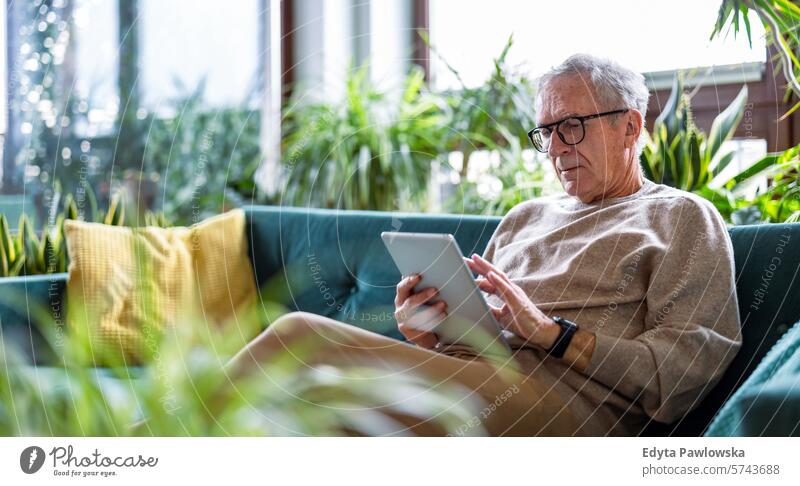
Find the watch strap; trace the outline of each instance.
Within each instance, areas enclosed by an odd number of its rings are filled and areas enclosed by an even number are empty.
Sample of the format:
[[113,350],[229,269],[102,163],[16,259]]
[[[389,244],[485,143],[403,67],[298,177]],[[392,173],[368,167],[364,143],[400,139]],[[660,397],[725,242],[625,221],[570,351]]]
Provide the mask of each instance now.
[[577,331],[578,327],[575,323],[559,316],[553,316],[553,321],[560,326],[559,334],[553,345],[547,350],[548,355],[558,358],[562,358],[564,355],[570,343],[575,332]]

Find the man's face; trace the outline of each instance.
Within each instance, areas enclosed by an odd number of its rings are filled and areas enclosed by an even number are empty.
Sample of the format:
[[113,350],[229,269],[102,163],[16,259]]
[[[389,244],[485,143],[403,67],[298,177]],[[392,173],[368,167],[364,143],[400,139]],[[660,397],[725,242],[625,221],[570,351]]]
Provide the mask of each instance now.
[[[598,201],[606,194],[611,194],[623,184],[630,169],[632,149],[635,153],[635,136],[630,135],[631,128],[628,114],[619,114],[584,121],[585,137],[578,145],[566,145],[560,138],[554,128],[548,153],[557,175],[566,193],[586,203]],[[542,93],[541,106],[537,116],[537,126],[555,122],[571,116],[584,116],[624,108],[620,106],[602,106],[594,93],[589,80],[578,75],[571,75],[554,78]]]

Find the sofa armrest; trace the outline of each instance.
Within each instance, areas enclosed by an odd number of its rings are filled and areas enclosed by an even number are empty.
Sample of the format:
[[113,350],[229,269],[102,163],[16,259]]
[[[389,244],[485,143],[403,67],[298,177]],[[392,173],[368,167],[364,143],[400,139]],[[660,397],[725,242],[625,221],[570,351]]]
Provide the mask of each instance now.
[[800,436],[800,374],[792,377],[783,377],[769,382],[759,387],[747,390],[741,397],[737,404],[739,423],[737,427],[738,435],[749,436]]
[[42,334],[45,325],[56,336],[64,331],[66,324],[65,292],[67,273],[0,278],[0,336],[5,346],[12,346],[18,351],[29,357],[30,361],[36,363],[48,363],[52,357],[52,350]]

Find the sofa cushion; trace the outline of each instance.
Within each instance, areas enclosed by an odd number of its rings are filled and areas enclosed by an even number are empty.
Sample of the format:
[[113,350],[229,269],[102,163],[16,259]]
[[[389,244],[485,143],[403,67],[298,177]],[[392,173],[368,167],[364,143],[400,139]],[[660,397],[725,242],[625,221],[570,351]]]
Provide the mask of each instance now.
[[244,235],[245,217],[241,209],[211,218],[191,227],[158,228],[154,227],[130,228],[75,221],[65,222],[65,234],[70,260],[67,294],[69,306],[68,323],[80,329],[88,322],[99,362],[106,363],[108,358],[117,358],[120,350],[126,361],[142,362],[149,348],[154,347],[158,332],[164,328],[178,324],[179,319],[189,317],[203,319],[211,325],[219,325],[234,315],[237,309],[255,300],[255,284]]
[[749,377],[725,404],[708,428],[707,436],[721,436],[800,435],[800,321],[791,328],[769,352]]

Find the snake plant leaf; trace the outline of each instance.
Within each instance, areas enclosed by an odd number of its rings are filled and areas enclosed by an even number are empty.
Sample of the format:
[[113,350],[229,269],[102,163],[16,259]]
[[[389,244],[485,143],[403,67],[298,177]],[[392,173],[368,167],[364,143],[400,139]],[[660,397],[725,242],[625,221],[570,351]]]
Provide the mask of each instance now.
[[58,273],[66,272],[68,267],[67,260],[67,256],[66,245],[62,244],[58,247],[57,266],[55,272]]
[[73,220],[79,220],[79,215],[77,205],[72,195],[73,194],[68,194],[65,199],[64,202],[65,218]]
[[768,154],[760,160],[747,169],[736,175],[726,182],[725,186],[732,190],[737,186],[778,163],[780,159],[781,154]]
[[728,152],[720,157],[718,157],[718,161],[712,170],[710,179],[713,180],[728,166],[733,159],[735,154],[734,152]]
[[8,276],[9,267],[9,263],[6,256],[5,245],[4,240],[0,237],[0,277],[4,277]]
[[14,263],[9,270],[8,276],[21,276],[25,263],[25,259],[20,256]]
[[671,92],[663,110],[656,119],[655,125],[660,125],[666,127],[666,138],[670,140],[680,131],[681,122],[679,113],[683,95],[682,91],[683,87],[681,76],[675,76]]
[[706,147],[705,149],[706,157],[709,162],[713,160],[717,152],[724,142],[730,139],[733,135],[743,115],[747,99],[748,90],[745,84],[740,92],[728,107],[714,119],[706,141]]
[[115,217],[115,213],[117,212],[117,208],[119,204],[118,200],[115,196],[109,204],[108,211],[103,220],[103,223],[107,225],[111,225]]
[[41,243],[38,248],[37,256],[36,269],[38,273],[52,273],[51,267],[53,267],[55,263],[54,258],[55,257],[53,244],[49,233],[45,232],[42,237]]
[[664,152],[666,155],[664,178],[667,181],[669,181],[669,185],[675,186],[679,181],[679,173],[677,156],[678,148],[684,141],[685,136],[685,132],[677,132],[675,136],[666,148]]
[[54,225],[51,231],[52,231],[51,235],[53,238],[55,243],[58,244],[60,243],[63,237],[64,231],[64,223],[66,219],[66,215],[62,213],[57,217]]
[[[91,221],[96,222],[100,222],[104,219],[100,211],[96,196],[91,186],[87,181],[83,181],[82,185],[83,191],[83,196],[89,201]],[[76,210],[77,213],[77,207]]]
[[10,230],[8,222],[4,214],[0,214],[0,239],[3,240],[5,252],[5,258],[9,265],[12,265],[16,258],[15,245]]
[[38,269],[39,260],[38,259],[40,242],[28,217],[23,213],[20,218],[19,233],[19,245],[23,249],[25,256],[25,269],[30,274],[42,273]]
[[700,138],[696,132],[689,133],[688,148],[688,155],[690,163],[690,170],[687,171],[688,177],[687,175],[686,187],[690,190],[697,187],[700,183],[701,179],[702,166],[701,145]]
[[643,130],[644,144],[640,158],[641,164],[644,171],[644,175],[650,180],[655,180],[653,161],[655,156],[653,152],[653,138],[647,130]]
[[687,182],[690,177],[692,169],[691,165],[693,161],[690,157],[689,144],[689,139],[692,132],[687,132],[687,136],[680,137],[680,139],[676,138],[676,143],[673,152],[675,159],[675,178],[677,186],[685,190],[688,190]]
[[124,225],[125,211],[125,205],[119,193],[113,196],[107,213],[104,219],[105,224],[116,226],[120,226]]

